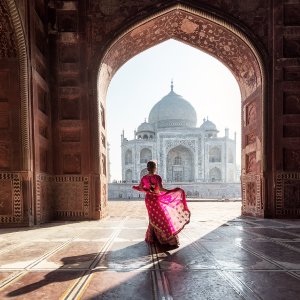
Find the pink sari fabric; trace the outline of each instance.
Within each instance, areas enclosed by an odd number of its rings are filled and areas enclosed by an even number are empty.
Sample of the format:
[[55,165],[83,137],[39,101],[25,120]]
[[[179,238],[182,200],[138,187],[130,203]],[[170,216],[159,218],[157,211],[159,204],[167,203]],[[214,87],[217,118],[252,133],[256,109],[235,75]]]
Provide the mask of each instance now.
[[[154,192],[158,190],[159,184],[162,184],[162,178],[158,175],[153,175],[151,176],[145,175],[142,179],[140,184],[146,191],[139,188],[139,186],[135,186],[132,188],[146,193],[145,201],[149,217],[149,224],[145,240],[148,242],[155,242],[155,236],[161,244],[178,244],[179,242],[177,234],[183,229],[185,225],[189,223],[190,219],[190,212],[187,206],[185,192],[180,188],[176,188],[166,193],[162,192]],[[149,191],[150,181],[151,179],[151,184],[155,184],[155,189],[151,194]]]

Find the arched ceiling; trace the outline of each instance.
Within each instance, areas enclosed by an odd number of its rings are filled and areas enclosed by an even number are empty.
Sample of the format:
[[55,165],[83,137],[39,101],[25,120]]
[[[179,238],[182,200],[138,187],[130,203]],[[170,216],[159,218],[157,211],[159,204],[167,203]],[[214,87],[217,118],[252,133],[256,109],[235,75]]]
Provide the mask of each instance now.
[[118,40],[110,50],[106,56],[103,62],[107,69],[110,79],[121,66],[134,56],[160,43],[172,38],[197,48],[215,57],[231,70],[239,84],[243,99],[252,94],[261,84],[261,79],[259,66],[255,57],[251,50],[245,43],[245,42],[236,35],[225,28],[210,21],[180,9],[176,9],[152,20],[138,27]]

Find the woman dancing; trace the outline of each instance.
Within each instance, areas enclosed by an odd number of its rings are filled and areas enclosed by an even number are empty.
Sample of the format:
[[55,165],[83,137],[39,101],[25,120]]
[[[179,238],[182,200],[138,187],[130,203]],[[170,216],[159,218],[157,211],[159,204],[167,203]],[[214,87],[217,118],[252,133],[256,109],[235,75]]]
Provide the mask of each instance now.
[[186,203],[185,193],[181,188],[177,188],[170,190],[163,188],[162,177],[154,173],[156,173],[157,166],[155,161],[149,160],[147,166],[148,174],[142,177],[141,181],[139,186],[133,186],[133,189],[147,193],[146,194],[145,199],[146,207],[148,211],[149,219],[149,224],[145,240],[150,243],[158,242],[162,244],[179,245],[179,241],[178,234],[190,220],[190,212]]

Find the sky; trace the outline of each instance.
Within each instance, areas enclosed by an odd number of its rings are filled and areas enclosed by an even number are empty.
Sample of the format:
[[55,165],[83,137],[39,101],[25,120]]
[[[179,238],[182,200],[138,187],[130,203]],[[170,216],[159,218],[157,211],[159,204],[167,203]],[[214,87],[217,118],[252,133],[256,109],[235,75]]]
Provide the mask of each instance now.
[[213,57],[199,50],[180,42],[171,39],[147,50],[134,57],[121,67],[112,79],[108,89],[107,98],[107,127],[108,141],[110,145],[111,179],[121,180],[121,133],[124,128],[126,138],[131,141],[134,137],[134,130],[147,119],[153,106],[170,92],[171,79],[173,79],[174,91],[192,104],[197,112],[198,122],[197,127],[201,126],[204,117],[215,123],[219,132],[218,137],[223,137],[225,133],[225,128],[229,128],[229,137],[233,139],[235,130],[237,134],[237,164],[240,164],[241,142],[241,98],[239,86],[229,69]]

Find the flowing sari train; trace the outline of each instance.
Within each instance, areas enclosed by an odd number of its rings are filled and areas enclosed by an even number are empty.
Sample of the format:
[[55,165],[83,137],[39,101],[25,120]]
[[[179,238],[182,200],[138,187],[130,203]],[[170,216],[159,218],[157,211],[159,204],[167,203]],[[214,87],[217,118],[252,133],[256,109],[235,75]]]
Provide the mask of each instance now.
[[149,217],[149,224],[145,240],[151,243],[156,242],[155,237],[156,237],[159,243],[175,245],[179,244],[178,234],[190,220],[190,212],[187,206],[185,192],[180,188],[176,188],[166,193],[161,192],[157,193],[151,193],[139,188],[139,186],[134,186],[133,188],[139,191],[146,192],[145,201]]

